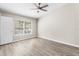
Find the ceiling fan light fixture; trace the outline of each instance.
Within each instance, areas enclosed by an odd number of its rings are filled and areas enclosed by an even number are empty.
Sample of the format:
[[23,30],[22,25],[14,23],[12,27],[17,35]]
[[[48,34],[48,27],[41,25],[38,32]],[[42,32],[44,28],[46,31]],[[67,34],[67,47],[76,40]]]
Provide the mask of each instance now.
[[41,11],[37,10],[37,14],[38,13]]

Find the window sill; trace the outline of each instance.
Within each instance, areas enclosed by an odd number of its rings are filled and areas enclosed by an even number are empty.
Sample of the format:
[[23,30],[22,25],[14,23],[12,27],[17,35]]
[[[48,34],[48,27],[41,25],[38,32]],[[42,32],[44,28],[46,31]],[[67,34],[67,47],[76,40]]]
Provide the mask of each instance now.
[[22,36],[29,35],[33,35],[31,33],[29,34],[15,34],[15,36]]

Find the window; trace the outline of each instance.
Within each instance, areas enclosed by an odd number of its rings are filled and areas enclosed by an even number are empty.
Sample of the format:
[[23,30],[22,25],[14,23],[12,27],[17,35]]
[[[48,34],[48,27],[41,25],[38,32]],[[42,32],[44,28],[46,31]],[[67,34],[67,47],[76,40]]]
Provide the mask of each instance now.
[[31,21],[27,21],[17,20],[15,23],[15,34],[31,34]]

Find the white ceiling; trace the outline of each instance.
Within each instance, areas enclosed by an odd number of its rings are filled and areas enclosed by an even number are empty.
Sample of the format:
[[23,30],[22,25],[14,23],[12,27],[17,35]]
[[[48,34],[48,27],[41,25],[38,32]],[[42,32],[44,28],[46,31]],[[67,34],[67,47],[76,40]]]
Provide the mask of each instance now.
[[31,9],[36,8],[34,4],[32,3],[0,3],[0,10],[1,10],[13,13],[21,15],[35,18],[39,18],[44,16],[48,14],[50,12],[63,5],[65,4],[59,3],[47,3],[48,5],[48,7],[46,7],[46,10],[49,10],[47,12],[41,11],[38,13],[37,14],[37,10],[33,10]]

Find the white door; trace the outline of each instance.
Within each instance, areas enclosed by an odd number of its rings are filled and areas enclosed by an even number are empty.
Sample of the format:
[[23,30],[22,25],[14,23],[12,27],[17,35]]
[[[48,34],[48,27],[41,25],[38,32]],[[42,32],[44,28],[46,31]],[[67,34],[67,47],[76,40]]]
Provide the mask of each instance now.
[[4,44],[12,42],[13,38],[13,34],[14,28],[13,19],[10,17],[5,16],[1,16],[1,44]]

